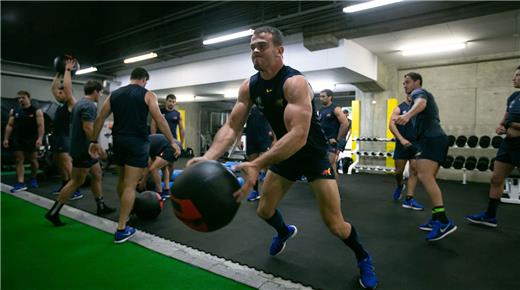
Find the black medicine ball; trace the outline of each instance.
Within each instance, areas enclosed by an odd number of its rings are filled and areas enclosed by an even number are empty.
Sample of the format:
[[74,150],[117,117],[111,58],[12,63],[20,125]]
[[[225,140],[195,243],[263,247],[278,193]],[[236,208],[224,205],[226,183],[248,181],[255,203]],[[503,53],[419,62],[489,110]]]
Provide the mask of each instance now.
[[172,203],[175,215],[185,224],[189,227],[197,231],[206,232],[214,231],[223,227],[231,221],[237,212],[239,205],[233,195],[240,187],[235,175],[225,168],[225,166],[216,161],[203,161],[187,168],[176,179],[171,189],[172,197]]
[[[55,57],[53,64],[56,71],[57,72],[62,75],[64,74],[65,70],[65,64],[67,59],[73,59],[75,58],[69,55],[61,55],[63,56],[59,56]],[[80,66],[78,61],[76,59],[76,64],[72,70],[71,69],[71,74],[74,75],[76,71],[80,69]]]
[[161,200],[161,196],[157,193],[153,191],[144,191],[137,194],[134,205],[134,213],[140,218],[144,220],[151,220],[156,218],[161,213],[163,206],[163,201]]

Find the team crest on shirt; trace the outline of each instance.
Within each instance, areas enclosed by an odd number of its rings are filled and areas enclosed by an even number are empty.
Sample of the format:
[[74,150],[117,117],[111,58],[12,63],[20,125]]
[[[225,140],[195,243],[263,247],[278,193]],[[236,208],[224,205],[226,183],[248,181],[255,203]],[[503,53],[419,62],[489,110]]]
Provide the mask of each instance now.
[[330,176],[332,175],[332,171],[330,167],[327,169],[323,170],[322,175],[323,176]]
[[266,88],[266,93],[271,93],[273,89],[272,88],[270,89],[271,88]]

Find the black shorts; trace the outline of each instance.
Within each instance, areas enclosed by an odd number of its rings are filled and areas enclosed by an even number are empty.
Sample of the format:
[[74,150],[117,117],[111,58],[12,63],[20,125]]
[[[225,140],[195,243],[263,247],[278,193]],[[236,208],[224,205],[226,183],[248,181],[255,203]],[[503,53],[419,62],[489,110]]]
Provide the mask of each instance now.
[[90,168],[100,161],[97,160],[99,159],[95,159],[91,157],[88,153],[87,153],[80,156],[72,157],[72,164],[74,168]]
[[277,164],[270,166],[269,170],[289,180],[293,181],[300,180],[304,175],[309,183],[317,179],[335,179],[335,174],[329,161],[328,154],[326,151],[319,152],[312,154],[300,151],[289,158]]
[[63,136],[54,134],[50,136],[50,140],[51,150],[55,153],[69,153],[70,151],[70,137],[68,136]]
[[121,166],[127,165],[132,167],[145,168],[148,166],[149,153],[150,149],[150,142],[147,136],[143,137],[127,135],[114,135],[113,140],[114,164]]
[[266,152],[269,148],[271,144],[271,140],[266,141],[262,141],[250,140],[246,139],[246,155],[249,155],[258,153],[258,154]]
[[[158,156],[149,156],[153,158],[155,157],[159,157],[165,160],[170,163],[174,163],[177,159],[178,161],[178,157],[175,157],[175,152],[171,145],[166,147],[165,146],[161,152],[160,152]],[[182,148],[180,142],[176,140],[175,139],[175,143],[180,147],[178,148]]]
[[28,153],[32,153],[38,150],[35,145],[36,141],[36,138],[16,138],[12,139],[12,144],[11,149],[14,151],[22,151]]
[[396,160],[411,160],[416,158],[417,151],[417,145],[413,145],[407,148],[405,147],[400,143],[396,143],[395,149],[394,150],[393,159]]
[[497,152],[496,158],[495,160],[509,164],[515,166],[520,167],[520,137],[516,138],[508,138],[506,137],[500,146]]
[[448,150],[448,138],[445,134],[441,136],[433,137],[426,137],[420,138],[417,143],[419,147],[416,155],[416,159],[426,159],[434,161],[440,164],[445,160]]

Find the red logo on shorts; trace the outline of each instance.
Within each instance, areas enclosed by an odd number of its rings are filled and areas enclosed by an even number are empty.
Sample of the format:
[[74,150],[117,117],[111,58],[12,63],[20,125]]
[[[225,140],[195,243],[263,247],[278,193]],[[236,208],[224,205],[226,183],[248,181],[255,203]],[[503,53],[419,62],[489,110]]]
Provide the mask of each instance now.
[[331,176],[332,174],[331,168],[329,168],[324,170],[323,169],[322,176]]

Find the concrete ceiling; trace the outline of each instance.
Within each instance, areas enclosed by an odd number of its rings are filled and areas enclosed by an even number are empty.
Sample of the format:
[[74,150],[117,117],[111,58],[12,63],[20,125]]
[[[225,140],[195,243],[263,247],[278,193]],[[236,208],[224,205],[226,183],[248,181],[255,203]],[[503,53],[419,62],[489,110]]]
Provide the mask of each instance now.
[[[439,24],[423,27],[352,39],[357,43],[366,48],[378,56],[383,62],[392,64],[401,67],[411,67],[427,63],[439,63],[443,61],[468,60],[485,56],[503,54],[520,56],[520,9],[500,13]],[[467,41],[467,47],[461,50],[418,56],[403,56],[400,51],[404,47],[411,44],[437,42],[452,39],[462,39]]]

